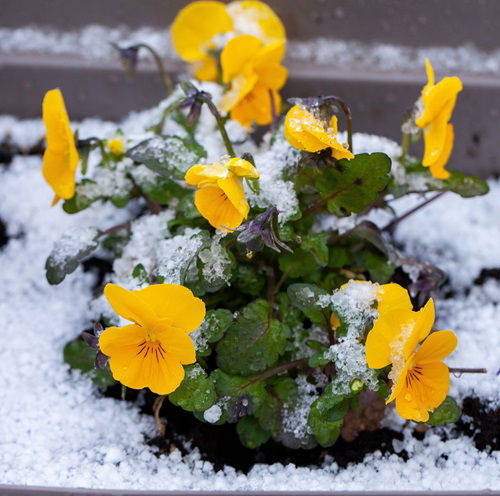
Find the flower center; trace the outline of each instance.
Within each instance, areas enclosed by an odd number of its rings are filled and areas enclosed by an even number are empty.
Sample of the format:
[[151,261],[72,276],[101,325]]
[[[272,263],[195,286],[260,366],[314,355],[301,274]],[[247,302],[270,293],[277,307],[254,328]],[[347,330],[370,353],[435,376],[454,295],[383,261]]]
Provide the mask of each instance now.
[[153,358],[158,362],[166,357],[166,351],[163,347],[160,341],[153,339],[155,337],[150,333],[148,333],[144,340],[137,345],[138,349],[137,355],[144,359],[149,356]]

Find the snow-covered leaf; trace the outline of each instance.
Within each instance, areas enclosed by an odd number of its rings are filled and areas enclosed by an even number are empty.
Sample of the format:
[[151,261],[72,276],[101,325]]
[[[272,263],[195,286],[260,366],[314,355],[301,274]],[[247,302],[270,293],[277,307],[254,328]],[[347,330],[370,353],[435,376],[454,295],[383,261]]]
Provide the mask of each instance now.
[[216,397],[215,390],[213,384],[209,379],[206,373],[199,364],[185,366],[185,376],[181,384],[174,392],[169,395],[169,400],[175,405],[179,406],[185,410],[190,411],[203,411],[209,408],[214,404]]

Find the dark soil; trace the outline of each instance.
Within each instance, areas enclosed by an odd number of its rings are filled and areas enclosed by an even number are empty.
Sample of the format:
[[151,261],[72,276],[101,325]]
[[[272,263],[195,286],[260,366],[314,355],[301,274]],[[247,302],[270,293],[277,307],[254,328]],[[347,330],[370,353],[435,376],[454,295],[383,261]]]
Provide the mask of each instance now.
[[472,423],[462,419],[456,424],[457,431],[466,435],[472,438],[477,449],[483,451],[488,450],[500,450],[500,408],[492,409],[488,410],[477,397],[469,397],[464,399],[462,406],[463,416],[472,418]]
[[[198,421],[191,413],[173,405],[167,399],[163,404],[160,415],[166,423],[165,435],[147,440],[147,444],[158,447],[159,455],[168,453],[177,448],[184,454],[188,454],[187,445],[198,448],[204,460],[211,462],[216,470],[220,470],[225,466],[230,466],[246,474],[255,464],[291,463],[297,466],[312,467],[321,466],[327,456],[332,458],[340,467],[345,468],[349,463],[361,463],[367,454],[379,451],[385,454],[395,454],[392,440],[403,440],[403,435],[399,432],[384,428],[371,432],[363,432],[351,442],[347,442],[340,438],[335,445],[329,448],[318,447],[308,450],[293,450],[271,440],[255,451],[242,446],[238,438],[234,424],[227,424],[216,426]],[[463,403],[463,412],[465,420],[460,420],[449,434],[443,432],[443,437],[465,435],[472,438],[477,448],[482,451],[500,450],[500,409],[488,410],[477,397],[467,397]],[[139,402],[143,413],[151,414],[156,396],[147,390]],[[121,386],[116,385],[106,391],[106,396],[121,397]],[[128,389],[125,400],[136,401],[139,395],[137,391]],[[424,429],[416,429],[413,436],[419,439],[423,439],[428,426]],[[408,456],[405,450],[396,454],[406,461]]]
[[6,245],[9,239],[8,235],[7,234],[7,230],[6,225],[2,219],[0,219],[0,250]]
[[0,164],[6,167],[10,165],[15,155],[42,155],[44,150],[44,141],[42,140],[31,147],[27,148],[22,148],[12,143],[8,136],[0,142]]

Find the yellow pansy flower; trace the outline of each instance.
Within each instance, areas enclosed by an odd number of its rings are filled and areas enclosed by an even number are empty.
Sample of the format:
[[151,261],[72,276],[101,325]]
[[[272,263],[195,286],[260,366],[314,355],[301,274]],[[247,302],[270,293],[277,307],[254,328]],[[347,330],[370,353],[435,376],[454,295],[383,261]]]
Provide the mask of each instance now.
[[396,400],[396,409],[403,418],[424,422],[429,419],[429,414],[443,402],[449,389],[449,370],[442,360],[455,349],[457,342],[455,334],[451,331],[438,331],[430,334],[435,318],[433,299],[431,299],[420,311],[416,312],[404,307],[400,308],[393,306],[380,314],[366,340],[366,361],[370,368],[378,369],[393,365],[388,377],[393,381],[393,389],[386,403]]
[[176,17],[172,25],[172,40],[175,49],[182,59],[192,63],[196,77],[201,80],[213,81],[217,80],[217,60],[209,53],[221,50],[226,42],[233,37],[243,34],[252,34],[266,43],[285,40],[285,29],[280,20],[268,5],[261,1],[234,1],[227,5],[218,1],[200,1],[191,3],[181,10]]
[[115,155],[119,156],[123,155],[125,150],[125,146],[123,140],[120,138],[116,137],[108,140],[107,144],[109,151]]
[[232,119],[247,127],[255,122],[260,125],[266,125],[272,122],[273,114],[279,114],[281,106],[281,99],[279,91],[287,80],[287,69],[280,65],[285,53],[285,44],[282,40],[265,45],[259,38],[249,35],[241,35],[229,41],[222,52],[221,57],[222,74],[224,83],[230,84],[230,88],[222,98],[221,105],[223,110],[229,112]]
[[416,119],[414,124],[423,129],[425,150],[422,164],[429,168],[434,177],[440,179],[447,179],[451,175],[445,168],[452,151],[454,139],[454,127],[449,122],[453,112],[458,94],[463,88],[461,80],[457,77],[446,77],[435,85],[434,72],[430,61],[426,58],[426,67],[428,82],[422,91],[421,102],[423,109]]
[[195,165],[188,170],[184,178],[187,183],[198,187],[195,196],[195,204],[199,212],[215,228],[227,231],[231,231],[240,226],[243,220],[247,218],[250,208],[245,196],[243,187],[242,178],[256,179],[260,177],[256,168],[248,161],[238,158],[232,158],[226,162],[206,165],[200,164]]
[[62,94],[59,89],[53,89],[46,93],[43,100],[42,113],[46,131],[46,138],[47,146],[43,158],[43,165],[42,172],[45,179],[54,191],[55,195],[52,205],[56,204],[60,198],[69,199],[74,196],[75,188],[75,176],[79,160],[74,137]]
[[179,387],[184,377],[184,369],[182,365],[196,362],[195,348],[188,334],[200,326],[205,316],[205,305],[202,300],[195,297],[189,289],[175,284],[164,284],[152,285],[140,290],[129,291],[115,284],[107,284],[104,290],[104,294],[115,312],[134,323],[123,327],[109,327],[99,336],[99,345],[101,352],[110,357],[109,362],[113,377],[125,386],[135,389],[141,389],[145,387],[158,394],[169,394]]
[[314,153],[330,148],[332,152],[332,156],[337,159],[350,159],[354,158],[353,153],[347,148],[347,144],[341,144],[337,141],[338,127],[338,121],[335,115],[331,118],[329,123],[325,123],[301,106],[295,104],[288,112],[285,119],[284,133],[286,138],[291,145],[298,149]]

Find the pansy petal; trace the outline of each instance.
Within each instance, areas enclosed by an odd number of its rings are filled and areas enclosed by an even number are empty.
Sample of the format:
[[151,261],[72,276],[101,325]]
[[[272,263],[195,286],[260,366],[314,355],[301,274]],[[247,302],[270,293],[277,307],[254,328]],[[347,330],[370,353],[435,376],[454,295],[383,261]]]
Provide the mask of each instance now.
[[454,351],[458,342],[457,338],[454,332],[449,330],[445,330],[443,331],[438,331],[430,334],[422,344],[416,353],[416,361],[420,364],[441,361]]
[[444,400],[449,390],[450,382],[449,368],[442,362],[433,362],[431,363],[418,363],[417,365],[420,367],[421,375],[420,383],[422,388],[421,395],[422,401],[426,408],[431,411],[438,407]]
[[184,368],[176,357],[172,356],[167,353],[166,357],[162,360],[158,362],[157,367],[154,374],[151,375],[151,379],[148,386],[151,391],[157,394],[164,395],[169,394],[177,389],[180,385],[185,375]]
[[223,164],[216,163],[214,164],[197,164],[193,166],[186,172],[185,179],[186,183],[192,185],[196,186],[203,184],[215,183],[218,179],[227,177],[229,173],[228,167]]
[[389,283],[387,284],[381,285],[377,293],[378,304],[377,311],[381,314],[394,309],[401,308],[408,310],[412,310],[413,306],[407,289],[395,283]]
[[233,28],[233,22],[231,17],[227,11],[226,7],[222,2],[214,1],[197,1],[189,4],[178,13],[172,25],[171,29],[172,41],[175,49],[182,59],[193,62],[205,58],[208,50],[214,46],[211,40],[217,35],[229,31]]
[[231,1],[226,8],[232,18],[234,23],[234,28],[236,32],[253,34],[267,43],[277,40],[284,40],[286,35],[284,26],[279,18],[269,6],[263,2],[254,0]]
[[446,121],[450,119],[455,105],[458,93],[463,89],[462,81],[457,77],[446,77],[434,86],[424,91],[422,95],[422,99],[424,104],[424,112],[416,121],[417,127],[425,127],[442,114]]
[[445,180],[450,177],[450,173],[445,168],[446,164],[447,164],[451,154],[453,148],[454,138],[454,129],[452,124],[448,124],[446,130],[446,134],[445,141],[440,154],[434,162],[429,165],[430,170],[432,175],[437,179]]
[[372,329],[367,335],[366,344],[366,362],[369,367],[375,369],[380,369],[385,367],[391,363],[390,358],[390,348],[389,343],[383,334]]
[[175,284],[155,284],[146,287],[135,292],[139,298],[150,306],[159,319],[167,319],[171,324],[187,333],[192,332],[200,326],[205,316],[205,305],[203,301],[195,297],[189,289],[183,286]]
[[237,176],[255,179],[259,179],[259,173],[257,169],[248,161],[240,158],[231,158],[227,164],[230,170],[234,172]]
[[223,179],[218,180],[217,185],[222,189],[233,205],[244,218],[247,218],[250,208],[245,196],[242,180],[233,175]]
[[221,63],[223,79],[223,82],[227,83],[237,76],[244,72],[244,69],[247,64],[252,61],[256,54],[263,47],[263,42],[254,36],[250,35],[240,35],[228,41],[221,53]]
[[197,190],[195,194],[195,205],[203,217],[207,219],[212,226],[218,229],[231,231],[240,226],[244,218],[234,206],[222,189],[217,186],[206,186]]
[[414,327],[404,345],[405,356],[407,357],[413,354],[418,344],[427,337],[431,330],[435,320],[435,312],[433,299],[431,298],[426,304],[426,305],[417,312],[413,312],[416,318]]
[[118,350],[132,346],[136,346],[144,340],[147,333],[145,329],[135,324],[132,324],[121,327],[109,327],[104,330],[99,337],[99,348],[106,356],[111,356]]
[[249,73],[247,74],[243,74],[238,76],[231,81],[231,87],[224,95],[221,100],[220,105],[223,110],[227,112],[232,110],[253,90],[258,79],[257,73]]
[[193,62],[193,73],[196,79],[200,81],[216,81],[218,74],[217,60],[212,56],[208,55],[201,60]]
[[142,326],[152,328],[155,322],[155,316],[153,310],[147,303],[137,296],[136,291],[129,291],[117,285],[110,283],[108,283],[104,289],[104,294],[114,311],[125,319],[136,323]]
[[386,405],[391,402],[398,397],[402,393],[404,388],[405,388],[409,365],[410,365],[410,360],[407,360],[402,369],[397,377],[392,389],[391,394],[386,401]]
[[396,399],[396,409],[398,413],[401,417],[409,420],[413,420],[419,422],[425,422],[429,419],[429,415],[428,411],[420,407],[419,408],[409,393],[402,392],[404,393],[399,395]]
[[175,357],[183,364],[190,364],[196,362],[196,354],[194,345],[189,335],[182,331],[173,328],[167,324],[160,323],[154,328],[153,332],[165,350],[167,354]]

